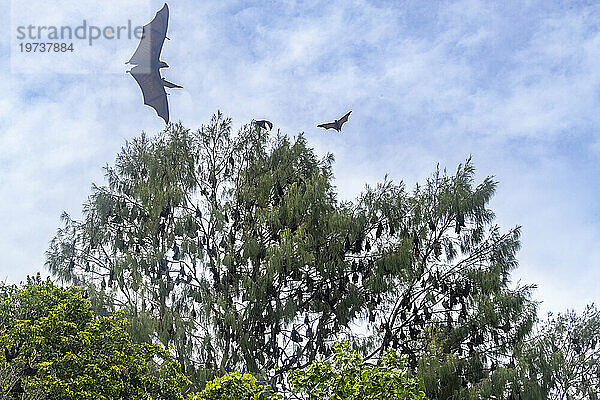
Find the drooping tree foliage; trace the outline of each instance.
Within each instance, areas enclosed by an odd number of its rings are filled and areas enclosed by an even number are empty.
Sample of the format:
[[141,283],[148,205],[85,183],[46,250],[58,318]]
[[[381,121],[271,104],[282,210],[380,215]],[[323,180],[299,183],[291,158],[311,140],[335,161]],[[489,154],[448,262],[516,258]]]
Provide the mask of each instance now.
[[0,286],[0,398],[5,399],[116,399],[183,399],[182,390],[189,382],[179,371],[179,366],[162,346],[157,344],[139,344],[134,342],[128,332],[126,321],[119,315],[100,317],[94,315],[91,304],[76,287],[60,288],[49,281],[43,281],[38,277],[29,279],[23,288],[4,285]]
[[509,272],[517,266],[516,256],[519,246],[519,228],[503,232],[493,224],[494,214],[487,206],[497,184],[489,177],[474,185],[474,168],[469,160],[452,175],[440,170],[412,192],[388,180],[364,191],[355,202],[338,201],[332,178],[332,155],[319,159],[303,137],[271,136],[254,126],[245,126],[233,137],[230,122],[219,114],[196,132],[174,124],[153,139],[143,135],[124,146],[114,165],[106,167],[107,185],[94,187],[80,221],[64,215],[64,227],[60,229],[48,252],[47,266],[56,277],[87,287],[98,310],[122,309],[129,315],[137,339],[156,338],[175,347],[176,356],[189,374],[202,383],[216,374],[237,369],[271,376],[274,386],[286,372],[332,353],[332,345],[341,339],[350,340],[368,359],[381,356],[392,346],[408,357],[408,367],[424,379],[427,394],[434,397],[449,393],[468,395],[490,379],[493,369],[511,368],[515,349],[531,329],[535,315],[535,304],[529,299],[531,287],[511,287]]
[[535,321],[536,304],[530,300],[532,286],[510,288],[510,273],[517,265],[516,254],[520,246],[519,227],[502,233],[493,223],[494,213],[486,207],[495,190],[496,184],[489,176],[476,186],[473,182],[475,169],[469,160],[452,176],[437,170],[432,177],[408,195],[402,186],[386,182],[362,195],[358,207],[367,232],[364,241],[365,253],[358,255],[356,263],[369,263],[372,273],[362,277],[362,285],[371,296],[367,304],[370,321],[379,327],[379,341],[376,350],[380,352],[392,346],[409,357],[409,364],[425,381],[427,395],[432,398],[476,398],[480,386],[487,386],[498,399],[513,394],[511,386],[491,381],[493,371],[500,368],[507,374],[506,380],[515,374],[515,350],[531,330]]
[[100,307],[124,309],[129,314],[139,337],[155,334],[164,343],[174,343],[179,360],[191,374],[198,373],[203,380],[215,371],[225,372],[243,366],[252,372],[263,372],[278,364],[282,373],[298,363],[290,344],[298,343],[308,324],[315,327],[312,345],[301,347],[311,358],[332,340],[340,318],[349,321],[360,309],[360,300],[355,304],[329,290],[345,268],[343,240],[352,223],[347,210],[338,208],[331,185],[330,158],[319,161],[301,136],[292,142],[283,136],[269,142],[265,132],[246,126],[235,139],[231,137],[230,121],[216,115],[210,125],[193,132],[174,124],[154,140],[143,136],[126,146],[114,166],[107,168],[108,186],[97,187],[84,208],[85,220],[74,221],[65,216],[65,226],[54,241],[48,254],[48,265],[52,272],[64,280],[87,286]]
[[570,311],[556,315],[550,314],[547,320],[542,323],[531,338],[524,343],[519,358],[519,369],[522,374],[521,384],[524,399],[583,399],[596,400],[600,398],[600,311],[593,304],[587,306],[585,310],[580,314]]

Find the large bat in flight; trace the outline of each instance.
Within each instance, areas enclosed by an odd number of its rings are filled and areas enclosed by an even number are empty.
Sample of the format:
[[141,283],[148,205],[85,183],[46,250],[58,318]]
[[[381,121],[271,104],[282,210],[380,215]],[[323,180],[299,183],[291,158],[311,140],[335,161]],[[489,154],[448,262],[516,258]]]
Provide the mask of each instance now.
[[169,110],[167,98],[167,94],[164,88],[181,88],[183,87],[167,81],[160,75],[160,68],[168,68],[168,65],[163,61],[159,60],[167,30],[169,14],[169,10],[166,2],[162,9],[157,12],[153,20],[143,27],[142,37],[136,51],[127,63],[136,65],[128,72],[132,75],[140,87],[144,98],[144,104],[154,108],[158,115],[167,123],[169,122]]
[[339,119],[338,119],[333,122],[329,123],[324,123],[316,126],[322,128],[327,129],[334,129],[339,132],[341,131],[342,125],[348,121],[349,116],[352,111],[350,110],[349,112]]

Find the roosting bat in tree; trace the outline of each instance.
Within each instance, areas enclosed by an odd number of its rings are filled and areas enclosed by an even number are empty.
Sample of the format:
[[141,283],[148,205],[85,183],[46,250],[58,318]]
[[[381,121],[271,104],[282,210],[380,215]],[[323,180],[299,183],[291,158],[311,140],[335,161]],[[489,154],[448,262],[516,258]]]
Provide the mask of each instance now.
[[267,130],[267,126],[269,131],[272,129],[273,125],[270,121],[264,120],[259,120],[255,121],[255,123],[257,126],[263,129]]
[[349,116],[352,111],[350,111],[338,120],[335,120],[334,122],[317,125],[317,127],[319,127],[327,129],[334,129],[339,132],[340,132],[343,124],[348,121]]
[[129,72],[137,82],[142,91],[145,105],[148,105],[155,109],[158,115],[164,119],[165,123],[169,123],[169,111],[166,91],[164,87],[173,88],[179,88],[183,87],[167,81],[160,75],[160,68],[168,68],[167,64],[159,59],[166,36],[169,14],[169,10],[166,2],[162,9],[158,11],[152,21],[143,27],[142,37],[136,51],[127,63],[136,65]]

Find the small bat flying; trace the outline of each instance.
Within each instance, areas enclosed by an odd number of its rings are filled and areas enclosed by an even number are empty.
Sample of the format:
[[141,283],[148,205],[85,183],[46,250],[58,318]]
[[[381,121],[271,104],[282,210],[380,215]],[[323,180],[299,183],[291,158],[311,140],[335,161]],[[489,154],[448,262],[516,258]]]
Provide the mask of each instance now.
[[334,121],[335,122],[328,123],[324,123],[316,126],[326,129],[334,129],[339,132],[341,131],[342,125],[348,121],[349,116],[352,111],[350,110],[349,112],[339,119]]
[[255,123],[257,126],[263,129],[267,130],[267,126],[269,131],[272,129],[273,125],[270,121],[266,120],[259,120],[255,121]]
[[183,87],[167,81],[160,75],[160,69],[170,67],[163,61],[159,60],[167,30],[169,14],[169,10],[166,2],[162,9],[157,12],[153,20],[143,27],[142,37],[136,51],[127,63],[136,65],[131,70],[126,72],[131,74],[141,88],[144,100],[144,104],[154,108],[158,115],[167,123],[169,122],[169,110],[167,98],[167,94],[164,88],[181,88]]

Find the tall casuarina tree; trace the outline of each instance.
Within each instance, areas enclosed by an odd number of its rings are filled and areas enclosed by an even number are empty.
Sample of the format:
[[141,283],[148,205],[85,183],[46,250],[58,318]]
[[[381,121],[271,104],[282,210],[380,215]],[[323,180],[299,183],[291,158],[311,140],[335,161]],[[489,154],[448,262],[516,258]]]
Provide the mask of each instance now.
[[[497,185],[490,177],[474,185],[474,168],[469,160],[452,175],[440,170],[412,192],[388,180],[364,191],[355,202],[339,201],[333,183],[331,154],[319,159],[302,135],[292,139],[279,134],[272,136],[253,125],[243,126],[236,136],[231,134],[231,121],[218,114],[196,132],[174,124],[152,139],[143,135],[126,144],[113,165],[106,168],[107,185],[95,187],[84,207],[83,220],[73,220],[67,215],[48,252],[47,266],[56,277],[85,286],[99,310],[124,309],[139,340],[155,337],[172,346],[181,365],[200,382],[217,373],[237,369],[267,375],[275,386],[287,371],[331,354],[333,344],[342,339],[351,341],[367,358],[377,357],[393,346],[407,356],[410,369],[423,375],[428,393],[438,389],[450,394],[468,390],[489,377],[491,368],[510,364],[513,349],[531,329],[536,306],[529,298],[530,287],[510,287],[510,271],[517,266],[516,253],[519,247],[519,228],[503,232],[493,224],[494,213],[486,207]],[[447,366],[434,371],[427,368],[435,365]]]

